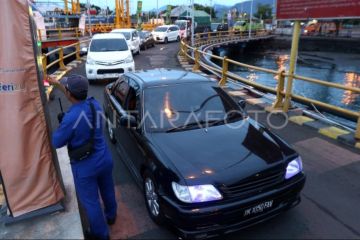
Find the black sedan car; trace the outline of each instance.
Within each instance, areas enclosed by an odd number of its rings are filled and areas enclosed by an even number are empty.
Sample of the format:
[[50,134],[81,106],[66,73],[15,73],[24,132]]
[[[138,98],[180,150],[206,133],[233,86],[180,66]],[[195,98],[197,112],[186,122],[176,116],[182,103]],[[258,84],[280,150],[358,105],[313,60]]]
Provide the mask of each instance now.
[[140,38],[141,44],[140,42],[140,47],[142,50],[146,50],[147,48],[154,47],[155,45],[155,41],[151,33],[152,32],[146,31],[140,31]]
[[110,138],[117,148],[123,160],[137,180],[143,187],[145,200],[149,215],[157,223],[170,223],[183,238],[206,238],[235,231],[269,219],[297,205],[300,201],[300,194],[305,182],[301,158],[288,144],[249,117],[244,110],[244,102],[237,103],[215,82],[200,75],[184,71],[159,69],[125,74],[115,82],[106,87],[104,107],[107,118],[107,128]]

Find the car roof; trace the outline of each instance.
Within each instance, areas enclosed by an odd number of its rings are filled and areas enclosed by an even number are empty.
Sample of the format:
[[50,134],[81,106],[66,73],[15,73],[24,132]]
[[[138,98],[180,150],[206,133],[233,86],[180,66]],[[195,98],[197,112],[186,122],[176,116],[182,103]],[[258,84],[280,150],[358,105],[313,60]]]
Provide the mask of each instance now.
[[92,39],[125,39],[125,38],[122,34],[118,34],[104,33],[101,33],[94,35]]
[[129,76],[129,77],[137,79],[139,83],[143,85],[144,88],[149,87],[154,87],[162,85],[166,85],[182,83],[201,82],[207,82],[212,83],[210,82],[214,82],[208,78],[201,75],[179,69],[170,69],[158,68],[160,69],[144,70],[133,72],[126,73],[125,75]]
[[115,29],[111,31],[111,33],[122,32],[131,32],[136,31],[136,29],[126,28],[122,29]]
[[176,25],[160,25],[162,26],[157,26],[160,27],[179,27]]

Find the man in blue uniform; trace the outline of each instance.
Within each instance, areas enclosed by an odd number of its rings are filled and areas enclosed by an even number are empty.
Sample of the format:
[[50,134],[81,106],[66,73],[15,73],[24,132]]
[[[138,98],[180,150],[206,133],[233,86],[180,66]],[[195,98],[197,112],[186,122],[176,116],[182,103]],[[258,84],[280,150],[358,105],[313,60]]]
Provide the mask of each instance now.
[[[115,198],[114,185],[112,177],[113,162],[102,132],[103,127],[102,110],[98,102],[93,98],[87,98],[88,88],[88,80],[82,76],[78,75],[72,75],[67,78],[64,78],[59,82],[54,79],[48,78],[49,83],[55,86],[61,90],[72,104],[69,110],[64,115],[59,117],[60,125],[58,129],[53,133],[53,144],[57,149],[67,145],[77,194],[81,204],[84,208],[90,225],[90,237],[98,239],[109,239],[109,231],[106,223],[113,224],[116,218],[117,204]],[[78,156],[71,154],[71,150],[83,148],[86,144],[88,146],[91,141],[88,153],[82,156]],[[99,191],[104,204],[105,217],[104,216],[99,199]],[[92,128],[95,122],[95,129]]]

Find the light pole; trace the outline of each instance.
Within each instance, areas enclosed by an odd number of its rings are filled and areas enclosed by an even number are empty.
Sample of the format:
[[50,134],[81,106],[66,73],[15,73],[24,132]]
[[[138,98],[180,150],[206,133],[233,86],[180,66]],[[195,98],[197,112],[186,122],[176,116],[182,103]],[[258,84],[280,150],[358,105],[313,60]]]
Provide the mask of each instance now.
[[192,20],[191,35],[191,45],[194,46],[194,34],[195,24],[194,17],[195,19],[194,14],[194,10],[195,12],[194,5],[194,0],[191,0],[192,8],[192,16],[191,14]]
[[158,24],[159,15],[159,11],[158,0],[157,1],[157,15],[156,24]]
[[91,6],[90,5],[90,0],[87,0],[87,13],[88,17],[89,31],[90,36],[92,36],[92,30],[91,24],[90,9]]
[[251,2],[251,5],[250,16],[249,31],[249,38],[251,38],[251,34],[252,24],[253,8],[253,0]]

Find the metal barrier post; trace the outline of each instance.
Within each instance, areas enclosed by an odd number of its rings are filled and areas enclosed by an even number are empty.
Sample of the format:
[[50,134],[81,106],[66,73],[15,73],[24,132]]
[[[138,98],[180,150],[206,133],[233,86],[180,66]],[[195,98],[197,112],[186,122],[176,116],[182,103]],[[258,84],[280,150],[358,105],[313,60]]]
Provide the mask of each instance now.
[[80,51],[80,43],[79,41],[76,45],[76,60],[80,61],[81,60]]
[[183,48],[185,59],[188,60],[187,52],[188,50],[187,49],[187,45],[185,42],[183,46],[185,48]]
[[58,29],[59,39],[62,39],[62,34],[61,29]]
[[297,58],[299,41],[300,37],[300,33],[301,27],[300,22],[298,19],[294,24],[293,34],[292,43],[291,54],[290,58],[289,75],[286,88],[285,100],[283,110],[285,112],[287,112],[291,105],[291,99],[293,83],[295,69]]
[[63,48],[60,48],[59,51],[59,69],[62,70],[66,70],[66,68],[64,62],[64,52]]
[[47,75],[47,58],[45,54],[44,53],[41,57],[42,63],[43,72],[44,76],[44,79],[46,79]]
[[219,86],[224,86],[226,84],[227,80],[228,63],[227,59],[229,59],[225,56],[224,55],[222,66],[222,77],[219,84],[221,85]]
[[42,36],[41,31],[42,30],[38,29],[38,38],[41,42],[42,40]]
[[200,68],[200,61],[199,63],[200,59],[200,54],[197,48],[195,48],[195,53],[194,55],[195,59],[195,63],[193,67],[193,71],[198,71]]
[[75,28],[75,34],[76,38],[79,38],[79,32],[78,28]]
[[359,118],[358,119],[357,126],[355,134],[355,139],[360,140],[360,112],[359,114]]
[[282,109],[283,107],[283,102],[284,98],[283,94],[285,83],[285,71],[283,70],[284,71],[279,71],[278,76],[277,93],[276,100],[273,105],[272,107],[275,109]]

